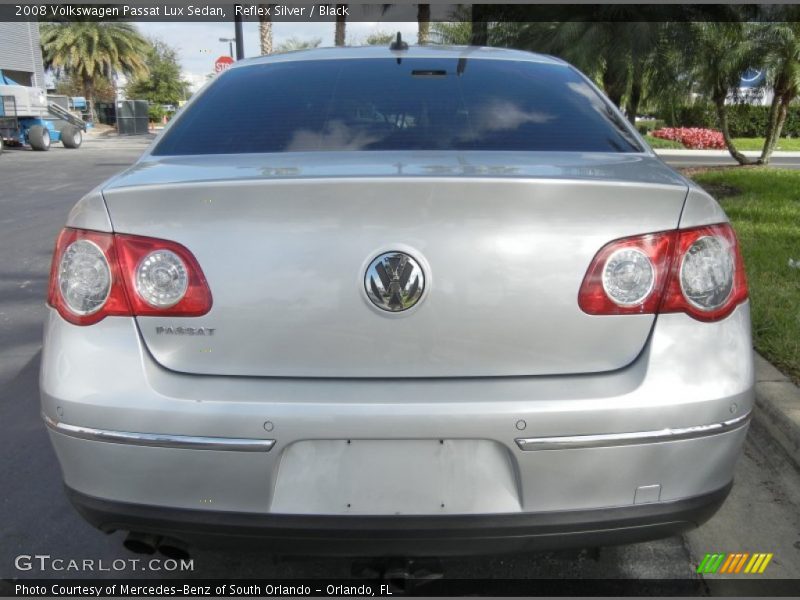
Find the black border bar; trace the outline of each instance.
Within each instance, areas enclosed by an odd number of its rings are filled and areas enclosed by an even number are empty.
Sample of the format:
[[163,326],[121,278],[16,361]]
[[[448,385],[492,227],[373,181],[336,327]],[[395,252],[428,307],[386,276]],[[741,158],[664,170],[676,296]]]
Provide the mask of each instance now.
[[[660,22],[712,21],[717,22],[752,21],[770,22],[800,19],[800,5],[785,2],[724,4],[720,3],[593,3],[522,3],[462,4],[450,2],[431,2],[431,22],[462,20],[466,14],[475,22],[545,22],[549,21]],[[0,21],[76,21],[233,22],[237,14],[245,21],[258,21],[261,13],[267,6],[273,22],[335,22],[336,16],[331,11],[336,3],[295,2],[267,3],[254,1],[211,1],[107,0],[103,2],[68,2],[56,0],[45,2],[3,0],[0,4]],[[415,22],[417,18],[417,5],[406,2],[389,3],[345,3],[348,22]]]

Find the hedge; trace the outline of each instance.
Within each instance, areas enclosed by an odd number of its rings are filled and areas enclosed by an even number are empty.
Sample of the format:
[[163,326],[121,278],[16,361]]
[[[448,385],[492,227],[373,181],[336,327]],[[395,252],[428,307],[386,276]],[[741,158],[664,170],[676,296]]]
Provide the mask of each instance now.
[[[729,129],[732,137],[765,137],[769,113],[769,107],[740,104],[728,106]],[[716,112],[712,105],[698,103],[694,105],[677,107],[674,112],[674,121],[671,114],[659,115],[664,119],[668,126],[695,127],[718,129]],[[781,136],[785,137],[800,137],[800,106],[790,106]]]
[[665,121],[658,119],[644,119],[642,120],[637,120],[636,125],[638,130],[641,135],[647,135],[654,130],[661,129],[666,125]]

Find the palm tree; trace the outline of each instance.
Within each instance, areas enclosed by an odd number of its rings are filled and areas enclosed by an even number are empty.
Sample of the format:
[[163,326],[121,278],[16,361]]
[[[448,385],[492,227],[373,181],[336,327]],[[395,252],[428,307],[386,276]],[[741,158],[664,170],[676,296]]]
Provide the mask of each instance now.
[[389,46],[396,38],[396,34],[388,32],[378,31],[367,36],[364,43],[371,46]]
[[448,21],[450,22],[439,21],[432,23],[431,30],[432,34],[431,38],[434,44],[455,45],[469,45],[471,40],[472,32],[472,23],[468,21]]
[[[599,82],[612,102],[624,110],[633,124],[640,105],[647,92],[646,85],[651,74],[664,23],[655,22],[581,21],[543,22],[507,25],[503,29],[503,45],[532,50],[560,56]],[[611,19],[615,8],[603,8]]]
[[336,4],[335,39],[335,46],[345,46],[346,34],[346,18],[347,4]]
[[316,48],[321,44],[322,40],[321,38],[306,39],[302,39],[295,37],[290,37],[290,38],[278,45],[274,52],[281,53],[307,49]]
[[66,75],[81,84],[90,110],[94,114],[95,85],[97,81],[103,78],[111,80],[115,74],[122,74],[135,79],[146,75],[148,71],[146,62],[151,46],[132,24],[111,21],[107,22],[87,22],[45,23],[41,25],[41,42],[45,67]]
[[[261,55],[270,55],[273,51],[273,40],[271,15],[266,11],[260,11],[265,14],[259,14],[259,35]],[[268,5],[261,5],[265,8],[269,8]]]
[[451,13],[449,21],[436,21],[432,23],[430,29],[432,34],[429,40],[436,44],[453,45],[469,45],[473,39],[474,29],[474,24],[472,21],[474,10],[474,6],[457,5]]
[[418,4],[417,14],[418,28],[418,45],[425,45],[429,43],[430,29],[431,8],[430,4],[424,4]]
[[470,45],[479,46],[484,46],[488,45],[489,29],[487,20],[488,12],[486,5],[474,4],[471,7],[471,19],[472,27],[471,32]]
[[627,98],[625,110],[629,122],[635,125],[639,107],[646,93],[647,82],[652,75],[661,38],[665,25],[659,22],[631,22],[623,24],[624,42],[630,64],[629,86],[627,92]]
[[727,100],[732,91],[738,88],[741,76],[752,64],[757,64],[759,47],[757,35],[753,25],[740,22],[693,22],[688,25],[688,37],[683,45],[686,66],[692,70],[694,80],[700,91],[708,97],[715,110],[718,124],[729,152],[734,159],[741,164],[749,164],[753,162],[737,150],[730,134]]
[[767,133],[759,162],[763,164],[768,163],[781,134],[790,103],[800,95],[800,21],[772,23],[762,28],[763,37],[762,56],[774,94],[770,108]]
[[688,37],[688,23],[666,23],[660,32],[660,38],[653,56],[645,93],[645,101],[659,113],[667,116],[667,122],[672,125],[678,123],[675,108],[690,103],[694,89],[694,83],[691,65],[692,61],[687,58],[684,46]]

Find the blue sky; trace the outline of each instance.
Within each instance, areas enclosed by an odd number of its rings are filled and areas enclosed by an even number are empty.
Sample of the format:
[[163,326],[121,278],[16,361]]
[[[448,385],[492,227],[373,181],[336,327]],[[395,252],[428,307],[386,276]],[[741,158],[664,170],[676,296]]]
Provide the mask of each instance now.
[[[228,54],[228,44],[217,41],[222,37],[234,37],[234,23],[210,22],[141,22],[136,24],[142,33],[148,36],[160,38],[177,50],[184,71],[196,75],[205,75],[213,71],[213,63],[218,56]],[[322,46],[333,46],[334,22],[307,23],[295,22],[273,22],[273,38],[275,46],[292,37],[303,39],[322,38]],[[354,22],[347,22],[347,43],[353,45],[360,43],[370,34],[376,32],[402,32],[403,37],[413,44],[416,40],[417,23],[379,22]],[[259,56],[258,22],[244,22],[245,57]]]

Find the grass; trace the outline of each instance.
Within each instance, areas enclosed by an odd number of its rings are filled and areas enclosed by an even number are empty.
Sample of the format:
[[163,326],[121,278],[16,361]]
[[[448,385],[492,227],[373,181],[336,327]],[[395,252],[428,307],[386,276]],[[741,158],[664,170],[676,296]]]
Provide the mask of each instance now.
[[738,235],[747,271],[753,323],[754,344],[758,351],[796,381],[800,381],[800,268],[789,267],[790,259],[800,262],[800,172],[766,167],[732,167],[691,173],[691,177],[718,199],[726,211]]
[[[734,143],[738,150],[754,150],[761,151],[764,143],[764,138],[734,138]],[[778,143],[775,149],[777,151],[800,151],[800,138],[781,138]]]
[[648,135],[644,138],[653,149],[685,149],[685,147],[679,142],[671,140],[666,140]]

